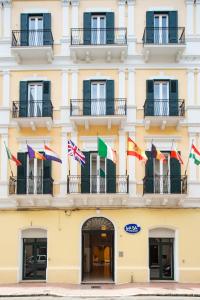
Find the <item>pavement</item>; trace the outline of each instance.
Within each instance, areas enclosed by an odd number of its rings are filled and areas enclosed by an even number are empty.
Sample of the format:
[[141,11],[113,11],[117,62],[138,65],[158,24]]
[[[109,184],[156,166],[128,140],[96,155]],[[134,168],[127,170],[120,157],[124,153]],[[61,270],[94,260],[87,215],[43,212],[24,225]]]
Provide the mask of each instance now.
[[196,297],[200,297],[200,284],[188,284],[169,282],[140,283],[120,284],[121,285],[109,284],[105,284],[101,285],[95,284],[91,285],[87,284],[80,285],[64,284],[57,284],[30,282],[24,282],[16,284],[0,284],[0,297],[20,297],[27,296],[25,297],[48,296],[52,296],[74,298],[104,298],[106,299],[116,297],[125,297],[125,298],[133,296],[179,296]]

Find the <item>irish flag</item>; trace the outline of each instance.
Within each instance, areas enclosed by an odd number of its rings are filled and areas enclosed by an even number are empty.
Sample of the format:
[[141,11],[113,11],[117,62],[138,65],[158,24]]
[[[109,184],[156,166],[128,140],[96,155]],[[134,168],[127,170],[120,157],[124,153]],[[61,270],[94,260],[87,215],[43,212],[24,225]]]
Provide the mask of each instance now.
[[100,157],[106,158],[112,160],[115,164],[116,162],[116,151],[111,148],[103,139],[99,138],[98,139],[98,153]]
[[21,166],[22,165],[20,161],[13,155],[6,145],[5,146],[8,159],[13,161],[14,163],[15,161],[16,166]]
[[45,144],[44,149],[44,151],[46,160],[52,160],[57,162],[62,163],[62,161],[58,156],[58,154],[47,146]]
[[192,158],[194,162],[196,165],[200,165],[200,153],[194,145],[192,143],[191,151],[189,155],[189,158]]

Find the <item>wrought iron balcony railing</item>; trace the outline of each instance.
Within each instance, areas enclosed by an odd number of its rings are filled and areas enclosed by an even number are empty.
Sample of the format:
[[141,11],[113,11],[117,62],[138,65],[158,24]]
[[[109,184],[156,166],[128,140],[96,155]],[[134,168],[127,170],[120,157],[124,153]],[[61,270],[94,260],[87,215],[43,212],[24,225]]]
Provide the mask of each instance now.
[[185,115],[185,101],[181,99],[177,100],[167,99],[147,99],[145,100],[144,109],[144,116],[177,116],[184,117]]
[[185,44],[185,28],[183,27],[146,27],[144,31],[143,38],[143,44],[155,44],[159,45],[178,44]]
[[74,28],[72,29],[71,30],[71,45],[75,46],[76,45],[108,45],[106,44],[115,45],[126,45],[127,43],[127,29],[125,28],[93,28],[89,29],[79,28]]
[[125,116],[127,112],[126,101],[127,100],[123,98],[119,99],[121,98],[110,99],[106,98],[107,99],[71,99],[70,102],[70,115],[73,116],[103,116],[110,115],[121,116]]
[[53,118],[53,108],[52,103],[51,101],[39,100],[35,101],[29,100],[25,101],[15,101],[13,102],[12,111],[12,117],[15,118],[37,117],[49,117]]
[[15,194],[53,194],[53,179],[51,178],[44,178],[41,176],[30,176],[32,177],[20,178],[14,177],[10,177],[9,184],[9,193],[10,195]]
[[12,33],[12,47],[38,47],[49,46],[53,46],[54,42],[51,30],[47,30],[43,29],[44,30],[13,30]]
[[156,175],[154,176],[146,176],[143,180],[143,193],[146,194],[146,193],[153,194],[186,194],[187,192],[187,177],[186,175],[180,176],[160,175]]
[[121,194],[128,193],[129,191],[129,179],[128,175],[119,175],[111,177],[104,176],[79,176],[69,175],[67,179],[67,190],[68,194],[75,193],[114,193]]

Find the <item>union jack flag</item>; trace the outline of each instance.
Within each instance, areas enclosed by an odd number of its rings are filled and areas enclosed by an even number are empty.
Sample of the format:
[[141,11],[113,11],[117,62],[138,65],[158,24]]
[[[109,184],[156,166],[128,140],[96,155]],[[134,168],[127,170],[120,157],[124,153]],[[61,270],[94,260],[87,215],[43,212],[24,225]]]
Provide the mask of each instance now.
[[85,164],[85,156],[78,148],[71,140],[68,140],[68,155],[73,156],[73,158],[79,162],[83,167]]

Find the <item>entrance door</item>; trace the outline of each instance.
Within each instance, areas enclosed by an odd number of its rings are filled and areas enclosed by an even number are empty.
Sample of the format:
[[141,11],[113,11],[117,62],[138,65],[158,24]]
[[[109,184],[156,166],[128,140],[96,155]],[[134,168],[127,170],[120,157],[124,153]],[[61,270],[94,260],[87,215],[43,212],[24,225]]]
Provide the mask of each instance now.
[[87,221],[83,226],[82,231],[82,281],[87,282],[112,282],[114,279],[114,230],[113,226],[111,222],[104,218],[92,218]]
[[92,82],[91,85],[91,115],[106,115],[106,82]]
[[42,109],[43,91],[43,84],[41,83],[29,83],[28,86],[28,116],[31,117],[41,117],[42,115]]
[[43,17],[41,16],[33,16],[29,17],[29,46],[43,46]]
[[29,157],[27,157],[28,162],[27,165],[27,194],[42,194],[43,192],[43,162],[42,160],[34,159],[29,159]]
[[106,44],[106,16],[102,15],[93,15],[91,21],[91,43],[94,44]]
[[91,180],[90,185],[90,192],[93,193],[105,193],[106,191],[106,159],[101,157],[96,153],[91,153],[90,158],[91,162],[90,163],[91,168],[90,175],[91,173],[90,180]]
[[166,14],[155,14],[154,17],[154,43],[159,44],[167,44],[168,42],[168,30],[169,32],[168,25],[168,15]]
[[169,82],[167,81],[154,81],[154,115],[157,116],[168,116],[169,114]]
[[165,156],[166,161],[164,164],[162,161],[155,159],[154,160],[154,171],[155,169],[154,176],[154,192],[157,193],[163,194],[164,193],[170,193],[170,154],[168,153],[163,153]]
[[23,241],[23,279],[26,280],[36,280],[41,279],[45,280],[46,278],[47,256],[47,239],[45,238],[24,238]]
[[173,280],[174,278],[174,256],[173,252],[174,244],[174,239],[172,238],[150,238],[149,241],[149,261],[150,275],[150,279],[161,280]]

